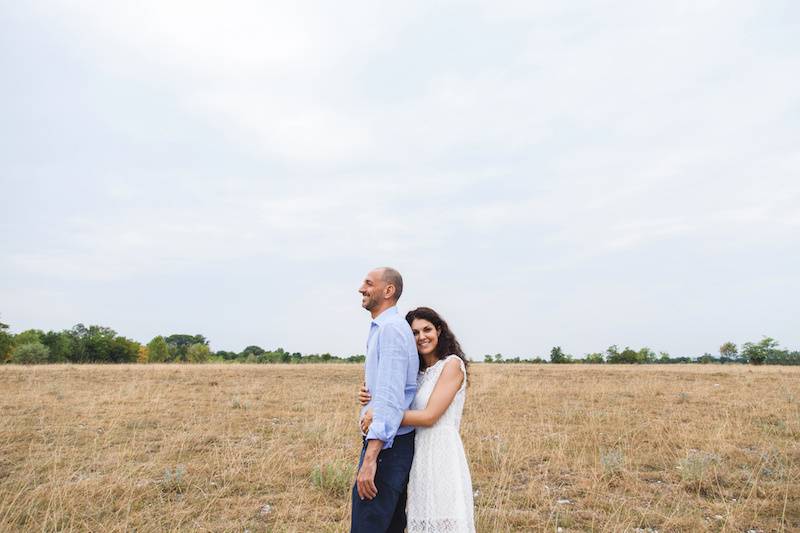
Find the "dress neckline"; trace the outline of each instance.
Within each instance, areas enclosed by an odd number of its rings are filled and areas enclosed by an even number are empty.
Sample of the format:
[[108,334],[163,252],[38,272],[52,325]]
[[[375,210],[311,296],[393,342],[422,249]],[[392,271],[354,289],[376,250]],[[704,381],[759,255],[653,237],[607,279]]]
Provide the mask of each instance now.
[[428,371],[433,369],[451,357],[455,356],[454,354],[450,354],[443,358],[438,360],[432,365],[425,368],[421,371],[424,374],[428,373]]
[[431,370],[437,366],[443,361],[446,359],[439,359],[432,365],[424,368],[422,371],[423,374],[426,374]]

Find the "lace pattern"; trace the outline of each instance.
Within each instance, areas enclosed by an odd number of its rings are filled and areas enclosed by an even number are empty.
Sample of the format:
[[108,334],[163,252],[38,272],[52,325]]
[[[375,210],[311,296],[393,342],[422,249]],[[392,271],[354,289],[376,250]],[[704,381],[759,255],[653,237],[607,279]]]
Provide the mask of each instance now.
[[410,520],[407,522],[408,532],[423,533],[456,533],[466,531],[474,531],[474,528],[470,530],[466,522],[462,520],[447,519],[441,520]]
[[466,383],[466,370],[462,361],[456,355],[450,355],[419,374],[417,394],[412,405],[412,409],[421,409],[425,407],[447,361],[454,357],[458,359],[464,375],[463,383],[450,405],[433,427],[416,429],[415,452],[408,486],[407,525],[409,533],[474,533],[473,502],[471,478],[459,431],[465,399]]

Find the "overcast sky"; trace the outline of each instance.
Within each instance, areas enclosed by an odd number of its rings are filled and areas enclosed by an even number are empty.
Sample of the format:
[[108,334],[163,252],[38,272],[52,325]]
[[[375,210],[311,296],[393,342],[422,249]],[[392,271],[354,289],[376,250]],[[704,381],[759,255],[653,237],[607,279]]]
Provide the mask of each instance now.
[[764,334],[800,350],[800,4],[789,1],[632,1],[218,2],[134,1],[66,1],[4,2],[0,6],[0,319],[17,332],[30,328],[63,330],[79,323],[105,325],[144,343],[157,334],[200,333],[210,339],[212,348],[239,351],[251,344],[300,352],[363,353],[369,320],[356,291],[365,273],[373,266],[392,265],[403,273],[406,285],[401,310],[426,304],[442,312],[472,358],[488,353],[546,356],[555,344],[578,357],[616,343],[687,356],[716,351],[723,341],[758,341]]

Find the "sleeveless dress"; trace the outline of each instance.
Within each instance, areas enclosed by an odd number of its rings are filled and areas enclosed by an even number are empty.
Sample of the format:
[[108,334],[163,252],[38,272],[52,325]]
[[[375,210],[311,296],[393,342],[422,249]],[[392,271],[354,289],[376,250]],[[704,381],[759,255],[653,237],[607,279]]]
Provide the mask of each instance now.
[[451,355],[421,372],[418,377],[418,389],[411,408],[417,411],[425,408],[446,362],[453,358],[458,359],[465,379],[446,411],[432,427],[416,427],[415,451],[408,484],[407,515],[407,533],[474,533],[473,500],[471,478],[459,430],[465,400],[466,374],[464,363],[455,355]]

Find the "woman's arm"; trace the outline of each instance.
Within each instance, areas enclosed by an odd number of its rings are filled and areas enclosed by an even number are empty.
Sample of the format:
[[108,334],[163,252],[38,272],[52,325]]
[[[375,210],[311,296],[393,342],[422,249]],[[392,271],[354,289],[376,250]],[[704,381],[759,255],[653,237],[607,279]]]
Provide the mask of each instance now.
[[400,424],[404,426],[427,427],[433,426],[444,413],[451,403],[464,380],[464,374],[461,368],[461,361],[455,357],[447,361],[437,382],[425,408],[421,410],[406,410]]
[[[406,410],[401,422],[402,426],[430,427],[441,417],[449,406],[460,388],[464,378],[464,374],[460,366],[461,362],[453,358],[446,362],[441,374],[432,392],[427,405],[423,410]],[[372,410],[368,408],[361,422],[362,431],[366,433],[372,421]],[[369,394],[364,386],[360,390],[360,398],[362,405],[369,401]]]

